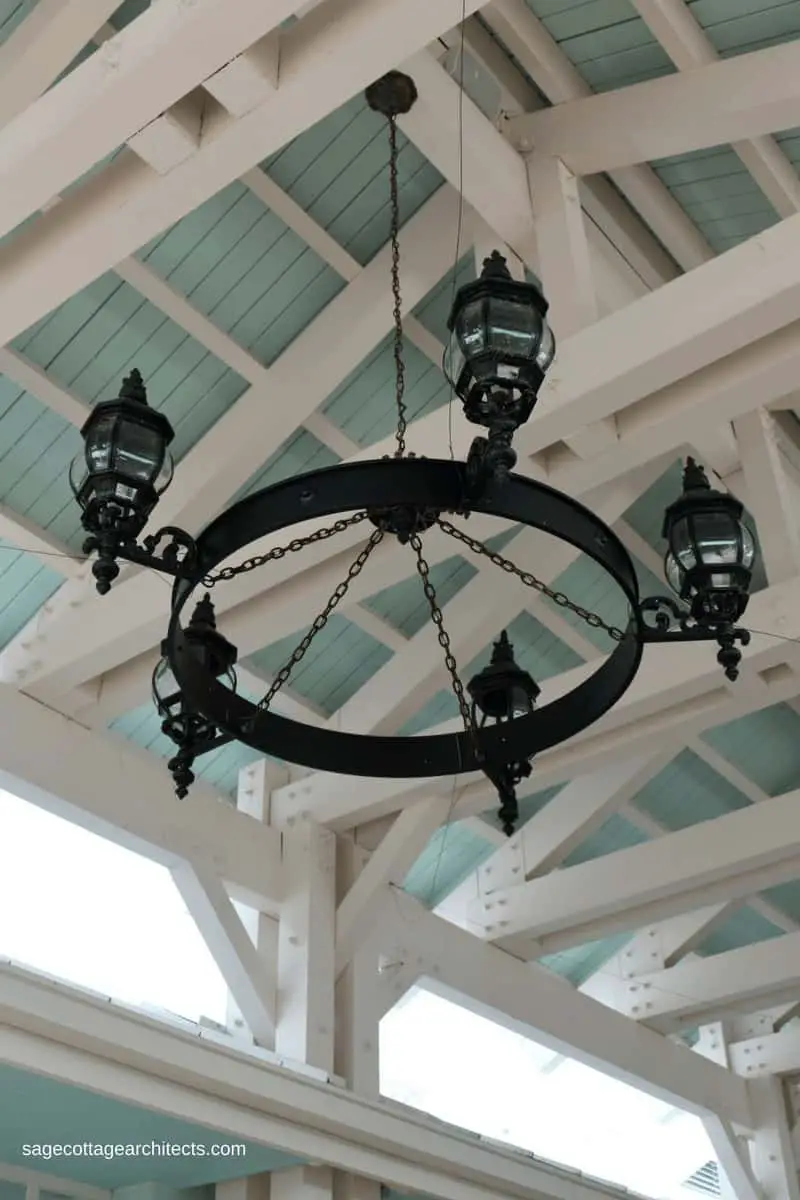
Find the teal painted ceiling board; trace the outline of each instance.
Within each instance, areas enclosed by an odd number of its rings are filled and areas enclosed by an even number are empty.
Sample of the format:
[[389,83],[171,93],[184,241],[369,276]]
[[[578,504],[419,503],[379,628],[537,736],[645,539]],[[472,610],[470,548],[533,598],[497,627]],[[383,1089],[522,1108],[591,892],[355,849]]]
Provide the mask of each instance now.
[[240,499],[257,491],[299,474],[336,465],[340,460],[336,454],[307,431],[299,430],[287,440],[253,476],[235,498]]
[[688,750],[684,750],[658,773],[634,798],[633,806],[657,821],[670,831],[676,831],[706,820],[710,820],[750,806],[749,800],[703,760]]
[[767,890],[761,894],[764,899],[775,905],[795,921],[800,923],[800,881],[791,881]]
[[[289,682],[294,692],[331,715],[358,691],[393,655],[386,647],[340,615],[334,614],[314,639],[307,653],[291,674]],[[250,656],[257,669],[271,677],[284,665],[306,632],[304,628]]]
[[[407,637],[412,637],[430,621],[430,610],[419,578],[416,574],[373,595],[363,602],[364,606]],[[445,606],[476,575],[476,568],[459,556],[455,556],[430,567],[430,578],[437,594],[439,604]]]
[[594,90],[601,91],[624,86],[660,75],[672,73],[675,69],[666,54],[627,0],[581,0],[577,4],[566,0],[526,0],[529,7]]
[[160,1142],[203,1144],[206,1148],[235,1141],[220,1132],[163,1115],[4,1065],[0,1067],[0,1160],[9,1165],[58,1174],[62,1178],[110,1190],[147,1182],[170,1184],[179,1187],[192,1187],[294,1165],[299,1160],[265,1147],[247,1142],[245,1156],[127,1156],[79,1155],[46,1159],[23,1155],[22,1146],[89,1143],[101,1145]]
[[37,0],[0,0],[0,44],[6,41],[27,16],[32,12]]
[[[442,687],[437,693],[397,730],[397,736],[413,736],[424,732],[439,724],[456,718],[460,714],[453,692]],[[441,669],[444,673],[444,664]]]
[[429,908],[433,908],[452,891],[493,853],[496,848],[495,844],[472,829],[459,823],[445,823],[434,835],[407,875],[402,885],[404,890],[415,896]]
[[[381,343],[330,396],[321,410],[339,429],[360,446],[367,447],[391,435],[396,426],[395,371],[391,338],[387,336]],[[408,341],[404,349],[406,371],[404,397],[409,421],[413,421],[446,403],[451,392],[439,369]],[[412,427],[407,435],[410,448],[424,454],[425,446],[415,444],[415,435]]]
[[800,11],[794,0],[689,0],[689,7],[693,16],[705,31],[717,51],[725,57],[795,38],[800,35]]
[[[264,167],[271,178],[362,265],[367,263],[387,240],[389,229],[388,161],[389,151],[385,120],[367,107],[363,96],[358,95],[267,160]],[[405,223],[442,183],[442,177],[400,133],[398,137],[398,180],[401,223]]]
[[[556,591],[564,593],[573,602],[596,614],[611,627],[625,628],[628,618],[628,605],[623,593],[604,569],[585,555],[579,555],[571,565],[549,585]],[[566,608],[545,597],[541,602],[551,611],[558,614],[569,626],[579,632],[602,653],[610,653],[614,647],[611,637],[605,630],[588,625],[585,620]]]
[[779,704],[727,723],[705,732],[702,738],[769,795],[777,795],[800,787],[800,716],[785,704]]
[[605,963],[622,949],[630,938],[629,934],[623,933],[571,948],[540,958],[539,963],[566,979],[577,987],[596,972],[601,971]]
[[34,555],[20,550],[7,541],[0,540],[0,650],[35,616],[42,605],[51,597],[62,583],[62,577],[55,571],[43,566]]
[[782,935],[784,931],[752,908],[744,907],[735,912],[726,920],[714,929],[696,948],[696,952],[702,955],[712,955],[736,949]]
[[[476,279],[475,258],[471,251],[463,256],[463,242],[460,247],[462,253],[457,267],[442,278],[420,302],[414,310],[414,314],[425,327],[445,345],[449,337],[447,322],[455,294],[460,287]],[[453,230],[453,247],[455,260],[457,230]]]
[[580,864],[616,851],[642,844],[649,840],[649,836],[619,814],[612,814],[596,831],[587,838],[564,859],[563,866],[567,867]]
[[237,181],[151,243],[138,256],[205,315],[263,363],[268,366],[340,290],[343,282],[307,245],[242,184]]

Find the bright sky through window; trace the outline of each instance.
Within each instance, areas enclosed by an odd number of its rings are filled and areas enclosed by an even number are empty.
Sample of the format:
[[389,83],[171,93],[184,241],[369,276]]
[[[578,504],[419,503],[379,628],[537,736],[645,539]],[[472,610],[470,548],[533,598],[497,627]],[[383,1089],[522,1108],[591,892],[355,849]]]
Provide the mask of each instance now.
[[381,1090],[385,1095],[462,1127],[659,1200],[685,1200],[692,1195],[681,1184],[715,1156],[700,1120],[572,1060],[562,1060],[553,1070],[553,1052],[484,1018],[418,988],[383,1020],[381,1027]]
[[226,986],[176,888],[167,869],[0,790],[0,831],[4,860],[0,880],[0,955],[127,1003],[160,1007],[192,1020],[205,1016],[224,1023],[227,999]]

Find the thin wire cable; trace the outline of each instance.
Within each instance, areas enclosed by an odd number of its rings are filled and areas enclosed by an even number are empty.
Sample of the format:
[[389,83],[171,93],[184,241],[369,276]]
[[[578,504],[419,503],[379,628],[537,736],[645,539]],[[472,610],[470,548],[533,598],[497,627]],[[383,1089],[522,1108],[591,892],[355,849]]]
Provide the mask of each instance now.
[[[465,44],[466,0],[462,0],[460,31],[458,86],[458,212],[457,217],[455,251],[450,308],[452,310],[457,290],[458,268],[461,252],[461,240],[463,231],[464,191],[464,65]],[[448,404],[448,435],[450,458],[455,461],[453,439],[453,409],[455,390],[451,383]]]

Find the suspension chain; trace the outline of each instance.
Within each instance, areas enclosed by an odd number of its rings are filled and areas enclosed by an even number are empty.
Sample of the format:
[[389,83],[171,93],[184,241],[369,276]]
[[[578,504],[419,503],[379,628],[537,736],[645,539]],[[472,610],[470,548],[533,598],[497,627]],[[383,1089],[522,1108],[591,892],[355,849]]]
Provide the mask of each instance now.
[[393,350],[396,379],[396,402],[398,419],[396,433],[397,448],[394,456],[401,459],[406,451],[407,411],[404,398],[405,388],[404,338],[402,316],[402,303],[400,286],[399,235],[400,215],[399,206],[397,128],[396,116],[390,116],[388,120],[390,153],[389,171],[390,179],[391,226],[390,233],[391,257],[391,287],[393,299],[393,315],[394,327]]
[[559,606],[572,612],[590,626],[604,630],[614,641],[621,642],[625,636],[624,631],[607,623],[597,614],[575,603],[564,593],[552,589],[529,572],[523,570],[510,560],[497,552],[492,551],[481,542],[471,537],[445,520],[440,519],[437,523],[443,532],[469,547],[475,554],[488,558],[492,563],[508,573],[517,577],[524,585],[533,589],[545,596]]
[[263,555],[250,558],[235,566],[226,567],[215,574],[205,576],[202,582],[206,588],[212,588],[219,582],[228,581],[241,574],[249,572],[274,561],[284,558],[287,554],[296,552],[314,544],[328,539],[366,520],[368,515],[366,511],[360,511],[347,518],[339,519],[330,526],[321,528],[304,537],[294,539],[284,546],[278,547]]
[[430,579],[430,569],[422,551],[422,541],[417,533],[411,535],[409,543],[415,552],[417,569],[429,607],[431,618],[436,629],[439,643],[444,653],[445,664],[451,680],[452,689],[457,701],[465,732],[472,738],[476,757],[479,762],[484,758],[477,742],[477,732],[472,717],[472,712],[459,674],[456,660],[452,652],[450,638],[444,626],[443,615],[438,603],[435,589]]
[[257,705],[258,709],[262,711],[268,709],[274,697],[288,680],[295,666],[302,660],[315,638],[325,626],[330,616],[345,596],[351,583],[361,572],[371,554],[384,537],[384,530],[376,529],[349,568],[346,577],[337,586],[323,609],[314,620],[307,632],[284,665],[276,675],[267,692]]

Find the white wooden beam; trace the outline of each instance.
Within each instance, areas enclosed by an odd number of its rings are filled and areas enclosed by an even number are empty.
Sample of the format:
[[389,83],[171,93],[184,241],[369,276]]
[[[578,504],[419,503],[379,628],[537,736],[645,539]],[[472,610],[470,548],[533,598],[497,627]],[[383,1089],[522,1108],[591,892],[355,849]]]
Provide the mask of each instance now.
[[734,424],[750,505],[757,524],[760,544],[765,569],[770,583],[777,583],[800,573],[800,513],[788,477],[788,464],[781,454],[773,416],[761,407],[743,415]]
[[797,874],[800,866],[800,842],[794,834],[797,794],[792,792],[708,823],[673,833],[658,841],[626,849],[499,893],[473,905],[468,916],[488,934],[505,945],[518,934],[541,948],[554,949],[577,944],[615,931],[627,929],[707,903],[751,895],[775,883],[787,881]]
[[[717,51],[683,0],[632,0],[635,9],[680,71],[689,71],[718,60]],[[749,141],[734,143],[733,149],[780,216],[786,217],[800,210],[800,182],[792,165],[774,139],[766,135]]]
[[280,36],[277,30],[258,41],[204,81],[203,86],[233,117],[241,117],[272,97],[278,87],[280,48]]
[[0,372],[41,401],[71,424],[79,427],[83,425],[90,411],[91,406],[55,381],[37,366],[18,352],[8,347],[0,347]]
[[[77,578],[81,572],[82,559],[69,546],[40,528],[27,518],[16,513],[0,503],[0,537],[11,543],[21,551],[33,554],[50,570],[67,578]],[[5,554],[13,552],[2,548],[0,553]]]
[[[523,0],[492,0],[482,11],[482,17],[554,106],[592,95],[591,89],[576,68]],[[649,166],[639,165],[611,172],[611,180],[681,267],[687,271],[714,257],[713,251],[697,228]],[[592,202],[602,181],[594,178],[583,182],[584,202],[589,213],[651,288],[674,276],[649,244],[643,248],[640,237],[627,237],[622,244],[597,209],[618,209],[611,198],[614,189],[607,186],[600,189],[601,206]],[[621,217],[629,234],[630,224]],[[654,266],[658,275],[653,278]]]
[[35,804],[171,868],[186,859],[199,859],[212,865],[236,897],[274,912],[282,897],[280,838],[277,832],[231,810],[218,795],[200,781],[194,785],[190,806],[176,800],[165,764],[111,736],[93,733],[3,684],[0,688],[0,757],[4,787]]
[[[559,159],[536,154],[529,159],[528,174],[534,213],[540,277],[551,308],[548,317],[558,341],[570,336],[599,318],[599,310],[586,227],[577,180]],[[588,457],[614,443],[618,438],[614,418],[610,416],[573,435],[567,444],[579,456]]]
[[[336,1072],[346,1080],[348,1086],[361,1094],[377,1098],[380,1094],[380,1021],[382,1014],[379,964],[380,960],[379,944],[368,936],[360,938],[343,970],[337,972],[335,991],[335,1050],[334,1065]],[[339,916],[347,899],[358,887],[360,879],[380,848],[372,854],[350,837],[337,837],[337,960],[339,956]],[[383,890],[372,889],[372,899],[380,902],[384,895]],[[373,911],[371,924],[374,930],[378,924]],[[362,1197],[362,1200],[379,1200],[379,1197]]]
[[[7,344],[52,309],[161,232],[364,88],[372,80],[433,40],[451,17],[425,0],[409,0],[400,14],[393,0],[377,0],[366,7],[342,0],[334,23],[321,9],[319,17],[299,22],[284,30],[281,52],[281,86],[272,97],[240,119],[232,118],[203,143],[197,153],[165,176],[159,176],[131,152],[122,152],[112,164],[86,181],[2,248],[2,289],[8,288],[8,308],[0,302],[0,344]],[[181,97],[201,80],[198,76],[183,88],[184,76],[195,74],[200,51],[220,67],[223,47],[240,36],[248,18],[263,26],[297,5],[295,0],[283,0],[267,9],[251,0],[237,12],[237,22],[230,22],[224,0],[204,0],[183,20],[183,9],[172,5],[154,19],[152,9],[110,41],[84,66],[114,55],[122,37],[156,33],[156,22],[172,21],[173,32],[201,26],[212,12],[231,28],[220,38],[209,32],[209,45],[197,44],[195,53],[181,57],[181,71],[176,74],[173,63],[155,75],[174,81],[164,86]],[[163,87],[142,89],[137,77],[133,93],[148,92],[150,99],[140,103],[129,137],[141,126],[144,107],[155,117],[168,108],[161,95]],[[151,71],[158,54],[175,57],[169,39],[153,43]],[[92,92],[93,120],[101,125],[104,106]],[[43,202],[59,192],[52,169]],[[34,196],[14,190],[21,206],[30,209]],[[468,15],[478,7],[478,0],[465,0]],[[111,149],[123,142],[121,122]],[[19,153],[37,153],[39,144],[26,148],[24,142]],[[91,158],[95,150],[87,146],[81,155]],[[62,155],[55,155],[55,165],[62,165]]]
[[750,1085],[750,1090],[756,1126],[755,1135],[751,1144],[751,1158],[754,1174],[758,1181],[763,1200],[800,1200],[800,1182],[787,1113],[787,1107],[781,1080],[774,1078],[754,1079]]
[[726,1178],[735,1200],[764,1200],[750,1165],[746,1148],[730,1122],[716,1114],[703,1116],[703,1124],[712,1146],[718,1162]]
[[160,4],[151,6],[120,33],[103,43],[96,52],[0,131],[0,179],[4,183],[0,217],[0,233],[7,233],[58,195],[110,153],[129,140],[187,96],[198,85],[294,13],[298,0],[277,0],[268,6],[253,0],[237,5],[234,15],[224,0],[199,0],[194,5]]
[[[183,1030],[174,1030],[67,988],[55,987],[3,970],[0,988],[0,1062],[190,1123],[203,1125],[235,1141],[244,1141],[384,1182],[401,1192],[425,1194],[437,1200],[528,1200],[533,1193],[561,1200],[598,1200],[597,1190],[571,1174],[533,1162],[530,1157],[444,1128],[432,1118],[362,1098],[338,1084],[321,1082],[319,1072],[260,1053],[255,1059]],[[738,1111],[745,1106],[734,1080],[731,1106]]]
[[275,1042],[276,1052],[330,1072],[334,1066],[335,894],[336,848],[334,835],[311,822],[297,822],[281,831],[284,861],[285,895],[280,914],[278,953],[278,1009]]
[[220,880],[208,864],[186,861],[172,868],[172,877],[183,900],[257,1042],[270,1047],[275,1035],[276,1001],[276,977],[259,953]]
[[69,66],[101,27],[119,6],[119,0],[40,0],[25,19],[13,31],[0,48],[0,126],[4,125],[34,102]]
[[800,91],[797,86],[800,52],[795,41],[708,64],[688,72],[663,77],[509,120],[513,140],[526,152],[535,148],[541,153],[557,155],[578,175],[586,175],[734,142],[794,127],[800,120]]
[[128,145],[143,161],[160,175],[165,175],[193,156],[200,149],[201,135],[205,128],[205,109],[210,106],[210,99],[198,88],[177,102],[165,112],[150,122],[128,139]]
[[575,991],[562,979],[543,969],[517,960],[430,913],[409,895],[399,892],[395,896],[400,930],[412,930],[414,951],[425,987],[558,1051],[696,1113],[712,1110],[746,1129],[751,1123],[743,1079],[646,1029]]
[[112,1200],[112,1191],[77,1181],[65,1179],[50,1173],[2,1162],[0,1166],[0,1180],[25,1187],[31,1185],[38,1188],[40,1193],[44,1191],[51,1191],[57,1195],[69,1197],[75,1200]]
[[447,817],[450,801],[446,795],[423,800],[399,814],[394,823],[338,905],[336,916],[336,962],[337,974],[341,973],[353,957],[358,945],[374,927],[374,901],[387,884],[401,884],[407,873],[435,832]]

